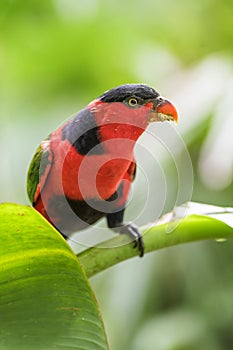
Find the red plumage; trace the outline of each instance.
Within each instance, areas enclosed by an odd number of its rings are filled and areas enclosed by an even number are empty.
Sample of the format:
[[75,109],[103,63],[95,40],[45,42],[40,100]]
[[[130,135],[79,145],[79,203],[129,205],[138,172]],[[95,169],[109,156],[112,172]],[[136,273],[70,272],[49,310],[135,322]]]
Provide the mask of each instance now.
[[142,238],[140,233],[136,226],[123,223],[124,212],[131,184],[134,178],[136,166],[134,158],[133,151],[136,142],[151,121],[170,119],[177,119],[177,112],[170,102],[161,98],[155,90],[145,85],[129,84],[110,90],[92,102],[83,110],[72,119],[51,133],[48,139],[42,142],[30,166],[28,177],[28,190],[29,196],[35,208],[53,224],[61,233],[65,235],[83,228],[88,224],[92,224],[104,216],[107,218],[108,226],[119,232],[131,234],[136,240],[139,246],[141,257],[144,250]]

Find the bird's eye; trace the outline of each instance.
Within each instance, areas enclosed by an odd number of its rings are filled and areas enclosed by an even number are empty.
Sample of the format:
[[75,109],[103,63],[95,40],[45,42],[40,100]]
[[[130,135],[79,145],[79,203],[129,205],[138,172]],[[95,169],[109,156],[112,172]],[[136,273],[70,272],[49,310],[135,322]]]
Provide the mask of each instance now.
[[138,104],[138,100],[135,98],[130,98],[128,101],[129,106],[134,107]]

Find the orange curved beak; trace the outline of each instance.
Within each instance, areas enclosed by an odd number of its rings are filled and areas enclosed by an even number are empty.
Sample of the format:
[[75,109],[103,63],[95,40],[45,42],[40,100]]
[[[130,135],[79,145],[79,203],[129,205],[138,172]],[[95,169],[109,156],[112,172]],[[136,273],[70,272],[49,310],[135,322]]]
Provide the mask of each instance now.
[[151,113],[150,120],[149,119],[150,122],[157,121],[172,121],[176,123],[178,123],[178,113],[174,105],[168,100],[161,97],[158,97],[154,102],[154,108]]

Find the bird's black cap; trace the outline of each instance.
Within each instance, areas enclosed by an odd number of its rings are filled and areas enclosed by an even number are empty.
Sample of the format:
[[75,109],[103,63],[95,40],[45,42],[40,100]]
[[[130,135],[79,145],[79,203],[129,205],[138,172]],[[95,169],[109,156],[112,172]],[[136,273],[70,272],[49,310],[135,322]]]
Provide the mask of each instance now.
[[157,98],[159,95],[159,93],[151,87],[147,85],[143,84],[125,84],[112,89],[107,91],[99,97],[100,100],[104,102],[122,102],[128,98],[133,97],[134,97],[142,101],[146,101],[148,100]]

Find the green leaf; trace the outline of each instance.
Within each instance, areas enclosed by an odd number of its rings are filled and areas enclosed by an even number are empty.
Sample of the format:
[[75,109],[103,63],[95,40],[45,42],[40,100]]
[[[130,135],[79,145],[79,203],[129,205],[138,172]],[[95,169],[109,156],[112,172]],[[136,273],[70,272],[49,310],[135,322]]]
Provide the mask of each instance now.
[[22,350],[80,349],[101,350],[108,349],[104,327],[96,301],[87,279],[76,257],[65,241],[47,221],[32,208],[13,204],[0,204],[0,233],[1,237],[0,254],[0,349],[9,350]]
[[[160,249],[171,247],[179,244],[211,239],[221,242],[233,237],[233,228],[228,225],[224,222],[204,215],[189,215],[183,219],[179,219],[163,224],[159,224],[152,226],[143,229],[143,238],[145,246],[145,253],[148,253],[156,251]],[[124,235],[118,235],[118,236],[101,243],[78,254],[78,258],[83,266],[88,277],[92,276],[120,262],[124,261],[133,257],[138,256],[139,253],[137,249],[133,249],[133,243]]]

